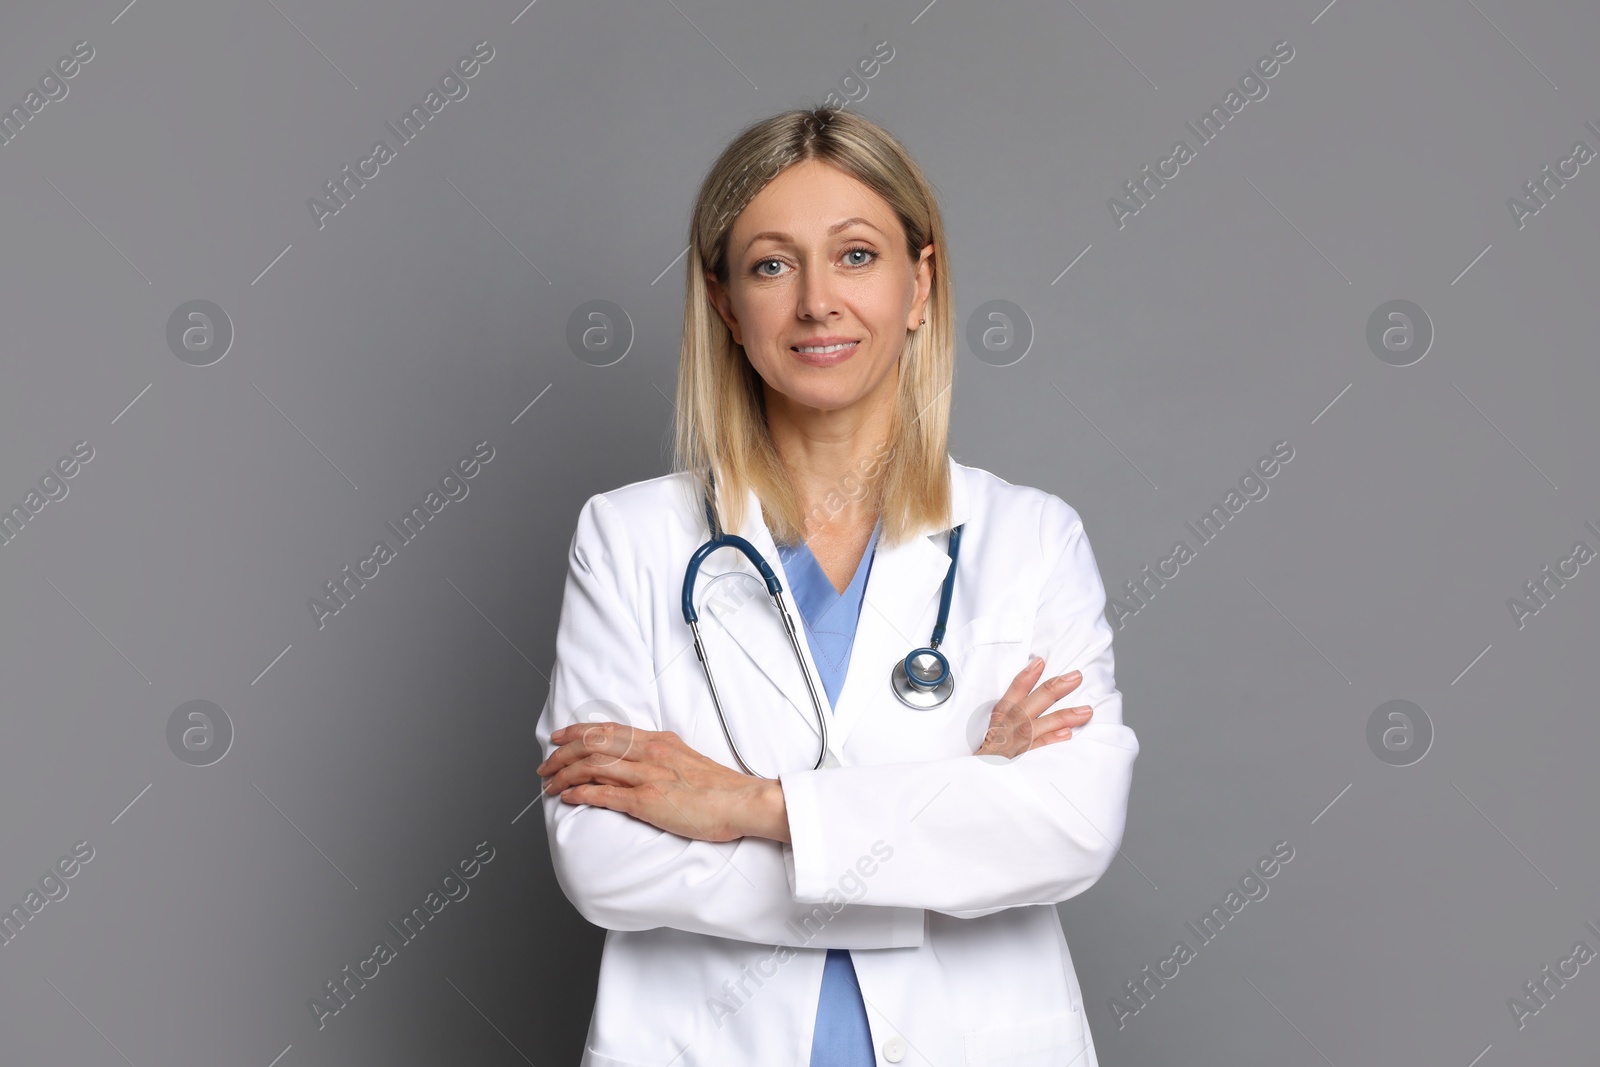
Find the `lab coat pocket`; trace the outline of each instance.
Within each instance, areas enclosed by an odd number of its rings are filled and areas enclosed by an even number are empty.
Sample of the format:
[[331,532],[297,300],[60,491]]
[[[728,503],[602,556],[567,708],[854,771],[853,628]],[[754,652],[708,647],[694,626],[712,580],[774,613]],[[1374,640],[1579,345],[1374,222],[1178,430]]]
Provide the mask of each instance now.
[[967,1032],[965,1036],[965,1063],[972,1067],[1083,1067],[1086,1047],[1081,1012],[1073,1010],[1015,1023]]
[[1011,609],[977,616],[952,633],[941,648],[952,661],[964,659],[976,646],[994,644],[1020,642],[1029,636],[1028,618],[1022,611]]
[[581,1061],[581,1067],[650,1067],[652,1066],[638,1061],[619,1059],[596,1052],[593,1048],[586,1045],[584,1054]]

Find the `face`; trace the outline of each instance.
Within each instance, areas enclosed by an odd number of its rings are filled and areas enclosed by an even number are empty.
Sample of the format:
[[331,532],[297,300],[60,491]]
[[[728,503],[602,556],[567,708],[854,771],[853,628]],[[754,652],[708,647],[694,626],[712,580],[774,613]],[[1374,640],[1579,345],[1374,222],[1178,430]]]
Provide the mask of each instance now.
[[[916,262],[907,255],[905,231],[888,203],[857,180],[828,164],[807,159],[784,170],[758,193],[736,219],[728,239],[729,282],[725,288],[707,272],[712,301],[765,384],[769,417],[776,408],[795,417],[892,405],[900,356],[909,334],[924,315],[932,281],[932,244],[923,247]],[[839,351],[807,351],[845,344]]]

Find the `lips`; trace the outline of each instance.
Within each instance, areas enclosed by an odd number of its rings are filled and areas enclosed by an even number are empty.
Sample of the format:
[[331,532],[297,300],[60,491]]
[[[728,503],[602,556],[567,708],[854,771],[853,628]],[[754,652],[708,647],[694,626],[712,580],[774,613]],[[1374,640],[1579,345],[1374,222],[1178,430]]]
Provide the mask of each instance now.
[[[800,361],[813,366],[833,366],[849,358],[859,349],[860,340],[851,338],[821,338],[802,345],[791,346],[790,350]],[[822,351],[802,351],[806,348],[823,349]]]

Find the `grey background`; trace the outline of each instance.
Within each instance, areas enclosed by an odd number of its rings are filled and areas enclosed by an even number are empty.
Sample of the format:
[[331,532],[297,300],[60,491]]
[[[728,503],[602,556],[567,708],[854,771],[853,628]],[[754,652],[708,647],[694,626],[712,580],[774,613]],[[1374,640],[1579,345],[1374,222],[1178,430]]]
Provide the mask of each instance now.
[[[12,106],[80,39],[95,56],[0,154],[0,504],[13,505],[80,439],[95,456],[0,554],[5,741],[0,751],[0,902],[9,909],[80,839],[96,854],[0,954],[0,1057],[8,1064],[576,1063],[604,936],[577,916],[554,883],[537,806],[536,744],[573,521],[588,495],[666,471],[690,199],[707,165],[744,123],[837,93],[902,137],[937,184],[962,328],[987,300],[1010,300],[1027,316],[1028,355],[960,351],[951,450],[959,460],[1061,495],[1082,514],[1110,591],[1153,564],[1279,440],[1295,458],[1116,635],[1117,679],[1141,747],[1122,855],[1092,890],[1060,906],[1102,1063],[1540,1064],[1593,1058],[1599,978],[1590,964],[1519,1031],[1506,1002],[1600,926],[1594,665],[1600,582],[1589,565],[1520,629],[1506,602],[1600,523],[1594,282],[1600,174],[1589,164],[1519,229],[1506,203],[1600,124],[1599,9],[1575,2],[1025,4],[486,3],[113,2],[10,5],[0,17],[0,102]],[[496,856],[423,934],[320,1031],[306,1003],[483,840]],[[496,450],[469,488],[321,630],[306,605],[482,439]],[[305,206],[482,39],[495,58],[323,229]],[[1280,840],[1296,851],[1271,886],[1119,1030],[1111,1003]],[[1283,39],[1295,57],[1121,229],[1106,204]],[[1436,335],[1421,361],[1392,367],[1367,345],[1368,317],[1395,298],[1421,306]],[[168,316],[195,298],[221,306],[235,334],[221,361],[197,368],[168,348]],[[1388,700],[1414,701],[1435,731],[1425,759],[1394,767],[1367,746],[1367,720]],[[235,733],[225,758],[196,768],[168,748],[167,720],[191,699],[220,705]],[[570,316],[593,299],[622,308],[627,356],[598,368],[567,346]],[[845,80],[880,40],[895,54],[870,80]]]

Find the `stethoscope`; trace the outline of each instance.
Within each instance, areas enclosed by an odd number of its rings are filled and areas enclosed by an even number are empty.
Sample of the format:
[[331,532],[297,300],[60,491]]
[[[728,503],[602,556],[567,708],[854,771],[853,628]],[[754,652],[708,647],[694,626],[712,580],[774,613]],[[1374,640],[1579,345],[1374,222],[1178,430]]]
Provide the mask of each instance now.
[[[695,651],[705,674],[722,730],[736,760],[746,773],[765,778],[746,763],[733,737],[714,680],[698,626],[698,614],[693,605],[694,584],[702,561],[719,548],[734,547],[743,553],[759,573],[782,618],[795,660],[805,680],[819,731],[820,743],[815,769],[821,767],[827,755],[827,718],[815,685],[805,667],[795,624],[784,601],[781,584],[772,567],[749,541],[737,535],[722,532],[709,498],[704,503],[711,538],[694,551],[686,568],[682,593],[682,612],[693,633]],[[949,531],[947,549],[951,562],[943,583],[937,620],[928,647],[913,650],[893,667],[890,679],[892,692],[908,707],[921,710],[932,709],[945,703],[953,693],[954,681],[948,658],[937,649],[944,637],[954,585],[962,526],[958,524]],[[715,494],[714,475],[708,474],[711,495]]]

